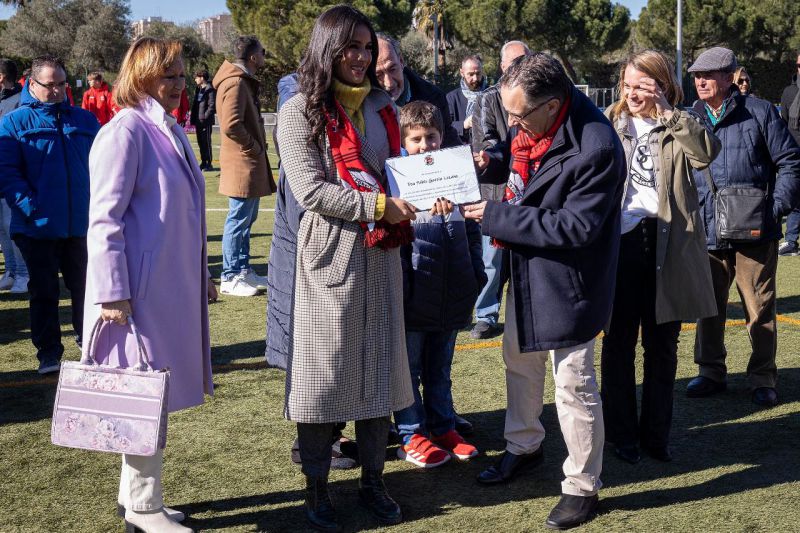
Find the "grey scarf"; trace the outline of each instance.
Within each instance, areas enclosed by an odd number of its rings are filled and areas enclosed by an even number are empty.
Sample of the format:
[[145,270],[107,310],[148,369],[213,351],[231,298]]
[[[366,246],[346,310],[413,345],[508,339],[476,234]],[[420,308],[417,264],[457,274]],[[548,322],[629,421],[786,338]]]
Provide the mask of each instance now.
[[800,76],[797,76],[795,80],[798,90],[794,98],[788,111],[789,119],[789,127],[794,131],[800,131]]
[[462,77],[460,84],[460,86],[462,93],[467,100],[466,112],[465,116],[468,117],[472,116],[473,109],[478,95],[480,94],[480,92],[486,88],[486,81],[485,77],[482,81],[481,86],[478,91],[472,91],[466,84]]

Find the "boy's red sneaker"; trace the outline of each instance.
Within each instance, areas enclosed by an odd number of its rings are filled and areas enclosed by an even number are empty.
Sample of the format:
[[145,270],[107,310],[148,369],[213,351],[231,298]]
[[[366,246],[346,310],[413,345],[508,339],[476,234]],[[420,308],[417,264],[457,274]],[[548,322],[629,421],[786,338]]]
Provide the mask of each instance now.
[[433,468],[441,465],[450,460],[450,456],[448,452],[435,445],[427,438],[418,434],[414,434],[411,438],[408,444],[399,447],[397,453],[398,457],[415,465],[422,468]]
[[451,430],[440,436],[431,438],[433,443],[448,451],[458,459],[462,461],[466,461],[479,454],[477,448],[465,441],[457,431]]

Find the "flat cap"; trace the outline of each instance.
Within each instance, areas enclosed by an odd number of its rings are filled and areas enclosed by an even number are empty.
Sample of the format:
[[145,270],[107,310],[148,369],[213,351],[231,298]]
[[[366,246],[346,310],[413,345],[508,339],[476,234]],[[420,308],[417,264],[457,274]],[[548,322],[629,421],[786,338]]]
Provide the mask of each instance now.
[[714,47],[705,51],[699,55],[694,63],[688,68],[688,72],[709,72],[718,71],[731,72],[735,70],[738,66],[735,55],[732,50],[722,47]]

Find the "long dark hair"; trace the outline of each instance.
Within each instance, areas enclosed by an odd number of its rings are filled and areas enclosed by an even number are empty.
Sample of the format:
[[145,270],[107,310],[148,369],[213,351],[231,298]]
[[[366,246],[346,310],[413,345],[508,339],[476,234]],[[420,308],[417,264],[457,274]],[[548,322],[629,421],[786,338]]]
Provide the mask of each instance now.
[[353,35],[357,26],[363,25],[369,29],[372,43],[372,58],[367,70],[367,76],[373,87],[379,87],[376,75],[376,66],[378,47],[376,34],[368,18],[358,10],[348,5],[338,5],[329,9],[317,18],[311,36],[309,44],[298,69],[299,89],[307,98],[306,110],[311,128],[310,142],[319,141],[324,137],[326,123],[325,108],[332,108],[334,101],[332,86],[334,64],[341,58]]

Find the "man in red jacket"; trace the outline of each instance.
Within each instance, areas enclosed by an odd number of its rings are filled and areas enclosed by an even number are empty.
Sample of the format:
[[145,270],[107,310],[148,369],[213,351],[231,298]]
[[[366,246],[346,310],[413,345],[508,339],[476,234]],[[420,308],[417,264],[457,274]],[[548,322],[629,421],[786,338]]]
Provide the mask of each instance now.
[[111,91],[108,85],[103,79],[102,73],[97,72],[91,72],[88,77],[90,87],[83,95],[82,108],[91,112],[97,119],[101,126],[109,122],[113,116]]

